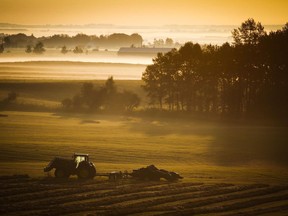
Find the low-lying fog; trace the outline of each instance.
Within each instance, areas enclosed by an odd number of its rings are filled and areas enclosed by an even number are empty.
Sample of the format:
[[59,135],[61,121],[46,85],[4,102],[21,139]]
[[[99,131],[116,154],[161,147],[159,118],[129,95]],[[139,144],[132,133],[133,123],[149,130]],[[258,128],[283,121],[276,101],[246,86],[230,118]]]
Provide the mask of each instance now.
[[140,80],[143,72],[148,64],[152,64],[152,56],[126,56],[118,55],[117,50],[84,51],[84,53],[78,54],[71,52],[64,54],[61,53],[61,49],[47,49],[43,54],[25,53],[24,48],[20,49],[10,49],[1,55],[0,60],[0,80],[82,80],[105,79],[112,75],[115,79],[128,80]]
[[124,56],[118,55],[118,50],[102,50],[98,51],[86,50],[82,53],[78,54],[73,53],[72,51],[65,54],[61,54],[61,49],[48,49],[42,54],[29,53],[25,53],[25,48],[20,49],[16,49],[10,48],[5,51],[5,52],[1,54],[0,62],[18,62],[41,61],[60,61],[83,62],[89,62],[114,63],[137,64],[143,64],[145,65],[152,64],[152,56]]

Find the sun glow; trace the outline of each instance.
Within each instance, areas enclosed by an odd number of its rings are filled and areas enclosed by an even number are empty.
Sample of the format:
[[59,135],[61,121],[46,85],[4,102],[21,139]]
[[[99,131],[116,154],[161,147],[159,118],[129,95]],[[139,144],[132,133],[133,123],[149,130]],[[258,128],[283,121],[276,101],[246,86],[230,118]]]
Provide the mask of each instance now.
[[249,17],[255,18],[265,24],[285,24],[288,19],[288,15],[287,11],[288,5],[288,1],[282,0],[267,0],[263,1],[257,0],[253,1],[243,0],[237,0],[233,1],[227,0],[218,0],[220,1],[208,0],[199,1],[193,0],[180,0],[176,1],[172,0],[156,0],[158,1],[146,0],[84,0],[80,1],[76,0],[24,0],[0,0],[0,8],[5,8],[1,12],[1,17],[0,22],[23,24],[82,24],[97,23],[140,26],[141,25],[163,25],[172,24],[197,25],[210,24],[215,25],[230,24],[237,25]]

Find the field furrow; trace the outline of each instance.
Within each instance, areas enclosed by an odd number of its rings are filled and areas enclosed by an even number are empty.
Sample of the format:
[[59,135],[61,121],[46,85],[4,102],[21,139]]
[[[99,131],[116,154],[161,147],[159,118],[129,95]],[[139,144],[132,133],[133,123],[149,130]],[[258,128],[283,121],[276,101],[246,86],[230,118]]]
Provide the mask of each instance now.
[[17,189],[15,180],[6,184],[1,180],[0,214],[10,216],[20,215],[24,216],[29,215],[43,215],[47,216],[58,215],[139,215],[208,215],[213,216],[222,214],[223,216],[242,215],[267,215],[277,212],[288,212],[288,185],[243,184],[211,183],[187,182],[175,182],[171,183],[163,181],[157,182],[143,182],[126,180],[118,182],[112,182],[101,180],[78,181],[77,179],[72,179],[65,181],[60,181],[52,179],[34,179],[34,181],[18,180],[20,187]]
[[[287,187],[270,187],[272,188],[267,188],[257,191],[250,192],[244,193],[235,193],[224,196],[215,197],[203,200],[192,201],[181,205],[180,210],[168,212],[162,215],[180,215],[201,214],[216,213],[228,211],[233,211],[239,209],[253,207],[265,203],[269,203],[277,201],[286,200],[288,199],[288,194]],[[285,193],[278,194],[278,192],[284,192]],[[229,203],[226,202],[229,201]]]
[[245,209],[238,210],[238,212],[228,213],[223,214],[220,216],[241,216],[245,215],[246,216],[263,215],[273,214],[274,216],[281,215],[288,215],[288,201],[287,199],[287,203],[282,205],[278,205],[270,207],[264,208],[266,207],[260,207],[252,210],[248,209],[249,210]]

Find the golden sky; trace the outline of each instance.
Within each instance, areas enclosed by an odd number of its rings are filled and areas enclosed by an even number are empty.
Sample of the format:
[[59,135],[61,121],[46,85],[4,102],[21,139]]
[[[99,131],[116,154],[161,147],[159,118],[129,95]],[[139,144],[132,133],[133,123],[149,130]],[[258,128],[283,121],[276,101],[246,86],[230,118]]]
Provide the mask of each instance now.
[[0,0],[0,9],[1,7],[0,20],[1,23],[31,24],[88,24],[92,23],[99,24],[132,25],[165,25],[169,24],[188,25],[200,25],[204,24],[219,25],[223,24],[228,25],[238,25],[249,18],[253,18],[265,25],[270,24],[285,24],[288,20],[288,0]]

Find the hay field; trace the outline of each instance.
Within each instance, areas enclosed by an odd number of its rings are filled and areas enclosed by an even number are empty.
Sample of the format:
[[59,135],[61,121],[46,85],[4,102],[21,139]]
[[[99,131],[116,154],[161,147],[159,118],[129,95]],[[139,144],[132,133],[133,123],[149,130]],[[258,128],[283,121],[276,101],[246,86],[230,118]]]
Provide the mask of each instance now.
[[[185,119],[175,119],[143,117],[77,114],[60,114],[45,112],[10,112],[1,112],[0,125],[1,149],[0,166],[0,195],[0,214],[7,215],[191,215],[282,215],[288,214],[287,157],[287,128],[258,127],[254,126],[246,127]],[[116,170],[128,171],[152,164],[158,167],[179,172],[185,178],[178,182],[139,182],[131,180],[124,180],[116,182],[110,182],[103,177],[97,177],[93,180],[80,181],[73,177],[68,180],[57,180],[43,173],[43,168],[55,155],[69,157],[75,152],[89,153],[99,172],[110,172]],[[30,177],[23,175],[27,173]]]
[[241,126],[196,120],[167,118],[102,115],[49,113],[41,112],[11,112],[1,112],[2,116],[0,120],[0,130],[1,144],[0,149],[3,154],[0,159],[0,170],[2,174],[28,174],[34,176],[43,176],[42,169],[55,155],[69,157],[75,152],[89,153],[98,168],[98,172],[108,172],[114,170],[130,170],[143,166],[153,164],[162,168],[174,170],[184,175],[186,180],[203,179],[230,182],[257,182],[278,183],[287,181],[287,145],[288,141],[287,128],[275,127]]

